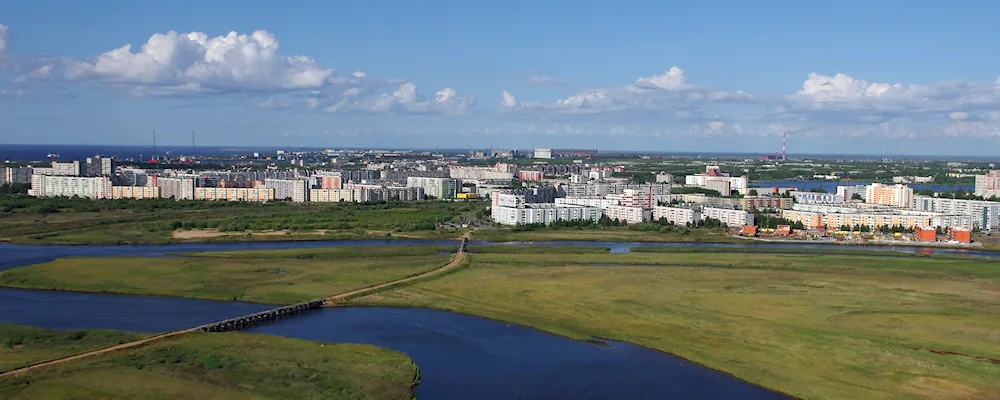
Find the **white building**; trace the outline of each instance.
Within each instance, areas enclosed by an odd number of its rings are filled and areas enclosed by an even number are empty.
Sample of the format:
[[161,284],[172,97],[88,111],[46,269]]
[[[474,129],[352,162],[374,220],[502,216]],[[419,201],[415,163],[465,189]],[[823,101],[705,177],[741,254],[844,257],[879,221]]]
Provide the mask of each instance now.
[[495,206],[491,208],[492,218],[495,223],[509,225],[541,224],[548,225],[556,221],[567,220],[587,220],[598,221],[604,213],[600,208],[592,207],[547,203],[531,203],[518,207]]
[[617,205],[608,207],[606,214],[610,219],[624,222],[630,224],[636,224],[650,221],[652,217],[651,210],[648,208],[637,206],[632,206]]
[[660,174],[656,174],[655,179],[656,183],[673,183],[674,181],[674,177],[672,174],[666,173],[658,173]]
[[[687,175],[685,178],[685,185],[709,188],[710,182],[724,182],[728,183],[730,191],[738,191],[742,193],[747,190],[749,183],[748,177],[733,177],[721,175],[699,174]],[[719,191],[724,195],[729,195],[729,192]],[[715,184],[717,188],[722,188],[720,184]]]
[[901,226],[907,228],[922,226],[948,228],[953,227],[970,228],[973,222],[968,215],[950,215],[942,213],[908,210],[885,207],[870,207],[858,208],[815,205],[810,206],[797,204],[790,210],[781,210],[782,217],[795,222],[800,222],[808,229],[823,227],[834,229],[844,226],[867,226],[873,230],[886,226]]
[[924,196],[915,196],[913,207],[915,211],[933,212],[954,215],[963,215],[969,217],[971,222],[970,228],[978,228],[985,231],[995,231],[1000,230],[1000,202],[940,198]]
[[309,181],[305,179],[264,179],[265,187],[274,189],[275,200],[290,200],[293,202],[305,202],[309,200],[309,192],[310,188]]
[[407,187],[422,188],[426,196],[431,196],[439,200],[450,199],[454,199],[457,195],[459,185],[457,179],[447,178],[413,177],[407,177]]
[[845,199],[842,195],[829,193],[804,192],[802,191],[794,191],[789,194],[794,198],[797,203],[808,204],[835,204],[844,203]]
[[575,205],[593,207],[599,208],[605,210],[612,206],[619,205],[620,203],[619,199],[598,197],[567,197],[563,198],[555,198],[555,204]]
[[228,201],[258,201],[262,202],[275,200],[274,189],[270,188],[227,188],[205,187],[196,187],[194,194],[195,200],[209,200],[213,201],[217,200]]
[[913,189],[905,185],[898,184],[894,185],[886,185],[874,183],[866,187],[865,196],[865,202],[871,204],[877,204],[898,207],[911,207],[914,198]]
[[539,159],[551,159],[552,157],[552,150],[551,148],[545,149],[540,148],[536,148],[534,151],[534,158]]
[[449,166],[449,176],[454,179],[469,180],[482,180],[511,181],[514,177],[514,172],[508,171],[502,171],[497,167],[454,166]]
[[36,197],[56,197],[54,196],[79,197],[97,199],[106,199],[111,198],[112,185],[109,177],[86,177],[64,176],[38,175],[32,175],[31,180],[31,189],[29,194]]
[[684,225],[693,224],[702,219],[701,212],[699,208],[678,207],[658,206],[653,208],[652,215],[653,221],[665,220],[676,225]]
[[80,161],[63,162],[59,162],[53,161],[51,164],[51,175],[66,176],[81,176],[83,172]]
[[996,196],[1000,197],[1000,170],[994,170],[984,175],[976,175],[975,180],[975,193],[977,196],[988,197]]
[[159,187],[139,186],[112,186],[111,195],[111,199],[153,199],[160,198],[160,191]]
[[704,207],[702,211],[702,219],[712,218],[720,221],[727,226],[732,227],[741,227],[755,224],[754,213],[743,210],[711,207]]
[[853,185],[849,186],[838,186],[836,194],[844,199],[844,201],[851,201],[855,194],[864,199],[866,195],[867,185]]

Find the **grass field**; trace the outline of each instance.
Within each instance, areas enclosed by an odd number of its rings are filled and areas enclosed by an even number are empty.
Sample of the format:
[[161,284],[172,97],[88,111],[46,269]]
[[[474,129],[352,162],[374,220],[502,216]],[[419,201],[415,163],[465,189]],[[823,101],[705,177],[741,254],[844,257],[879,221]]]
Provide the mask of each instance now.
[[144,335],[133,333],[115,331],[93,330],[58,331],[24,326],[5,324],[0,324],[0,372],[14,369],[46,361],[57,359],[76,354],[107,347],[142,338]]
[[[434,201],[378,204],[340,203],[314,203],[292,204],[277,202],[264,204],[254,203],[157,200],[96,200],[61,198],[14,198],[0,197],[0,208],[12,210],[0,213],[0,237],[18,243],[59,244],[121,244],[166,243],[184,241],[319,240],[371,238],[388,236],[435,238],[460,237],[463,231],[435,228],[437,223],[450,221],[456,223],[481,214],[486,203],[477,201],[461,202],[438,202]],[[200,230],[223,235],[181,239],[174,236],[188,230]],[[264,234],[280,230],[282,235]]]
[[451,258],[447,255],[438,255],[439,251],[455,250],[451,247],[380,247],[344,247],[287,251],[277,250],[215,254],[201,253],[197,255],[162,258],[107,257],[65,258],[46,263],[0,272],[0,285],[9,287],[173,296],[221,300],[236,300],[275,304],[289,304],[324,297],[413,275],[440,267]]
[[990,260],[955,257],[881,257],[872,255],[731,253],[533,254],[521,249],[500,254],[472,254],[470,267],[444,277],[356,299],[355,304],[421,306],[468,313],[526,325],[581,339],[595,337],[622,340],[673,353],[746,380],[802,398],[815,399],[996,399],[1000,391],[1000,264]]
[[726,231],[710,229],[690,229],[687,234],[654,232],[634,231],[624,227],[602,227],[598,229],[575,229],[571,228],[545,229],[530,231],[514,231],[506,229],[490,230],[477,230],[473,232],[472,239],[497,242],[512,241],[578,241],[639,242],[681,242],[685,243],[702,242],[733,243],[739,240],[730,237]]
[[352,344],[329,344],[257,334],[233,333],[196,333],[138,349],[77,360],[26,373],[20,376],[0,378],[0,398],[12,400],[63,399],[294,399],[412,399],[412,387],[420,375],[416,365],[404,354],[372,346]]

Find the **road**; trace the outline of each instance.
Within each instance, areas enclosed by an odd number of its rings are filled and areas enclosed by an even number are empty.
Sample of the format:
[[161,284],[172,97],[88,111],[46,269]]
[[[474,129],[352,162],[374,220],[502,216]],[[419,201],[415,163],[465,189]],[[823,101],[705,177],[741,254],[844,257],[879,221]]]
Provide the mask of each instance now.
[[[40,363],[0,373],[0,377],[15,376],[35,370],[88,357],[100,355],[118,351],[137,348],[153,342],[172,338],[198,331],[198,327],[184,330],[174,331],[102,349],[91,351]],[[461,245],[450,262],[436,269],[413,276],[379,284],[334,295],[326,298],[328,303],[340,302],[352,297],[360,296],[411,282],[429,278],[443,274],[455,269],[462,265],[466,255],[465,246]],[[471,231],[463,235],[463,243],[471,238]]]

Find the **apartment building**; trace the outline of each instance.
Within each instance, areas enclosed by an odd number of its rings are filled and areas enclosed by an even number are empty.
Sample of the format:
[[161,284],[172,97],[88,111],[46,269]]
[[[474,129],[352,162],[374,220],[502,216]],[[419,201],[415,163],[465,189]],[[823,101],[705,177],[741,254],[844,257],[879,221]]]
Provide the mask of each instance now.
[[941,198],[925,196],[914,196],[913,209],[917,211],[932,212],[953,215],[964,215],[969,217],[971,221],[970,228],[977,228],[986,231],[994,232],[1000,230],[1000,202]]
[[865,201],[870,204],[877,204],[898,207],[910,207],[913,201],[914,197],[913,189],[905,185],[898,184],[894,185],[886,185],[874,183],[866,187],[865,196]]
[[678,207],[658,206],[653,208],[652,213],[652,220],[657,221],[664,220],[672,223],[676,225],[684,225],[693,224],[698,221],[702,220],[702,216],[700,208],[694,207]]
[[293,202],[305,202],[309,200],[309,193],[310,187],[308,180],[304,179],[264,179],[264,186],[268,188],[274,189],[274,195],[277,200],[289,200]]
[[157,177],[153,176],[150,180],[151,185],[158,188],[162,198],[181,200],[193,200],[195,197],[195,192],[197,177]]
[[732,227],[741,227],[755,224],[755,217],[754,213],[743,210],[726,208],[710,207],[704,207],[702,210],[702,219],[712,218],[720,221],[727,226]]
[[941,213],[906,210],[858,209],[851,210],[827,212],[816,210],[802,210],[797,205],[790,210],[782,210],[781,216],[793,222],[800,222],[808,229],[823,227],[834,228],[845,226],[867,226],[873,229],[886,226],[900,226],[906,228],[913,228],[917,226],[944,227],[942,228],[957,227],[969,228],[972,224],[972,219],[965,215],[950,215]]
[[423,177],[408,177],[406,180],[406,187],[421,188],[426,196],[430,196],[440,200],[454,199],[458,192],[459,183],[457,179],[447,178]]
[[639,206],[633,206],[615,205],[607,208],[606,213],[610,219],[632,224],[647,222],[652,219],[652,210],[648,208]]
[[354,191],[347,189],[311,189],[309,202],[354,202]]
[[88,177],[66,176],[44,175],[32,175],[31,180],[31,187],[29,194],[36,197],[55,197],[59,196],[91,198],[94,199],[106,199],[111,198],[112,183],[108,177]]
[[543,179],[544,175],[542,171],[534,171],[522,170],[518,172],[518,179],[522,181],[540,181]]
[[160,198],[160,187],[138,186],[111,186],[111,199],[153,199]]
[[830,193],[822,193],[798,191],[794,191],[789,194],[795,199],[795,202],[803,204],[835,204],[844,203],[846,199],[842,195]]
[[30,167],[0,167],[0,184],[30,184],[33,173],[33,169]]
[[761,209],[790,209],[794,203],[793,198],[766,196],[746,196],[738,200],[739,207],[744,210],[751,211],[755,211]]
[[227,188],[205,187],[198,187],[194,189],[194,200],[203,200],[244,201],[255,201],[262,202],[275,200],[275,192],[273,188],[262,187],[254,188]]
[[621,200],[613,198],[591,197],[564,197],[564,198],[555,198],[555,204],[576,205],[583,206],[594,207],[606,210],[609,206],[619,205]]
[[541,224],[548,225],[556,221],[571,220],[587,220],[598,221],[604,213],[601,209],[594,207],[579,206],[549,203],[533,203],[517,207],[510,207],[500,206],[491,208],[492,218],[495,223],[507,225]]
[[987,197],[991,197],[995,196],[1000,197],[1000,170],[993,170],[984,175],[975,175],[975,194],[978,196]]
[[850,185],[848,186],[838,186],[837,189],[836,195],[842,197],[846,201],[850,201],[854,197],[855,193],[863,199],[865,198],[868,186],[864,185]]

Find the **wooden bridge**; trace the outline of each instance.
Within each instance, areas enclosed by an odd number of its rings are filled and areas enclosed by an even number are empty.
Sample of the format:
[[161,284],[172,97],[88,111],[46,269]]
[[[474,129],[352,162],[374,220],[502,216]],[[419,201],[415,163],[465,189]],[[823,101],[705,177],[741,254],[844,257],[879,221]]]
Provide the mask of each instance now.
[[326,303],[326,299],[319,299],[263,311],[249,315],[228,319],[196,328],[205,332],[224,332],[235,331],[250,328],[262,324],[276,321],[286,317],[292,316],[304,313],[312,310],[321,308]]

